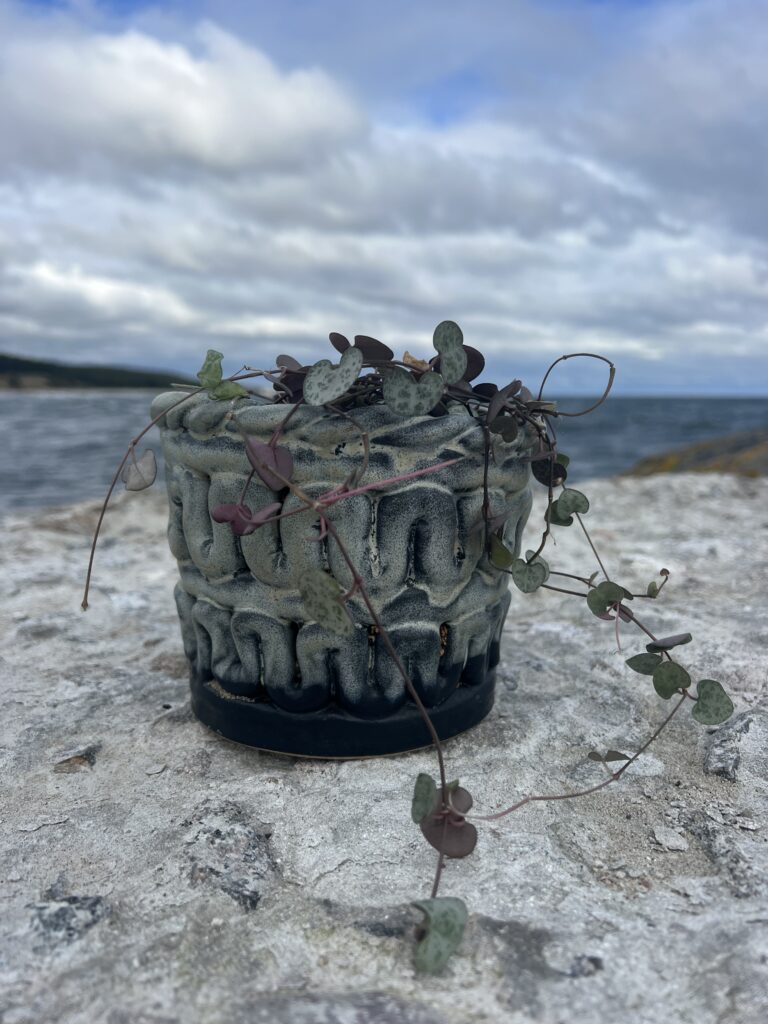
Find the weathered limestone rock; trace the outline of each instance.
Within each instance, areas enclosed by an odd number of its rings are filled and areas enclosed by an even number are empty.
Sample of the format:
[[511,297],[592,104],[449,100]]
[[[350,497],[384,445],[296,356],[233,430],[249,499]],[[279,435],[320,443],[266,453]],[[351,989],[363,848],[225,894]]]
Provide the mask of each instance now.
[[[663,565],[673,574],[659,602],[636,602],[661,635],[690,629],[695,639],[681,658],[693,673],[721,679],[737,703],[733,723],[708,731],[682,714],[620,783],[584,800],[531,806],[501,821],[482,824],[476,854],[446,866],[443,893],[464,898],[471,914],[462,948],[439,979],[418,977],[412,968],[412,934],[420,915],[408,901],[428,895],[435,859],[408,814],[416,772],[435,770],[429,750],[376,760],[325,762],[268,755],[218,739],[191,716],[173,593],[176,570],[165,541],[166,508],[161,493],[128,496],[107,517],[90,610],[83,615],[78,603],[96,504],[5,520],[1,536],[2,582],[0,676],[3,697],[0,868],[0,1021],[4,1024],[259,1024],[449,1024],[628,1021],[638,1024],[763,1024],[768,1014],[768,715],[766,708],[768,481],[693,474],[581,484],[593,503],[588,519],[606,564],[626,586],[643,587]],[[629,625],[622,627],[622,655],[611,628],[566,594],[513,592],[495,709],[476,729],[447,743],[449,771],[474,793],[478,813],[495,811],[521,795],[583,787],[599,780],[602,767],[586,758],[590,749],[636,750],[669,708],[622,660],[644,646]],[[591,552],[574,528],[560,531],[548,557],[554,569],[592,572]],[[529,548],[542,521],[541,490],[523,544]]]

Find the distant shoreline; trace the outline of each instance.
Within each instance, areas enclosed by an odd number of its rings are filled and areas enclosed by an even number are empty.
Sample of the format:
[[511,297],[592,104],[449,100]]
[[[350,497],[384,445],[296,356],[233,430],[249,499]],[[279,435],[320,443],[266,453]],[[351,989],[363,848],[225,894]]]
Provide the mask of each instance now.
[[622,475],[629,476],[648,476],[663,473],[697,472],[702,473],[729,473],[745,476],[756,477],[768,474],[768,431],[759,429],[729,435],[668,450],[644,458]]
[[5,392],[41,390],[110,389],[167,389],[172,382],[185,383],[196,383],[183,376],[174,375],[169,372],[138,370],[109,366],[75,365],[32,359],[0,354],[0,391]]

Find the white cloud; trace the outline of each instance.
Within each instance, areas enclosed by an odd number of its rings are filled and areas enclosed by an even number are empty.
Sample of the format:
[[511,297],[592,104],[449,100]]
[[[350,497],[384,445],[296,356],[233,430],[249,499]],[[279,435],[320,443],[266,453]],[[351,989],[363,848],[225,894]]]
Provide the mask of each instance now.
[[361,112],[324,71],[310,68],[281,73],[265,55],[208,22],[196,31],[200,54],[132,30],[114,35],[81,31],[19,32],[2,43],[3,88],[0,92],[0,157],[9,163],[55,171],[101,159],[122,166],[125,162],[150,174],[169,168],[226,172],[268,167],[287,168],[303,166],[362,131],[366,122]]
[[[654,381],[661,365],[693,387],[717,386],[717,345],[736,360],[728,378],[755,388],[753,361],[765,355],[768,317],[768,216],[756,173],[766,142],[748,126],[768,104],[768,77],[759,61],[757,0],[711,0],[697,5],[645,7],[628,28],[635,34],[608,53],[590,52],[588,30],[573,9],[543,18],[520,5],[533,54],[538,33],[547,32],[545,52],[560,55],[547,90],[523,100],[513,91],[459,119],[433,124],[409,107],[392,67],[393,103],[381,105],[383,78],[366,94],[364,66],[342,85],[326,38],[315,39],[326,67],[271,57],[262,47],[208,22],[175,41],[141,26],[90,25],[84,19],[0,12],[0,348],[68,358],[169,365],[193,371],[206,347],[219,342],[232,364],[267,362],[286,349],[307,360],[328,354],[322,341],[329,330],[378,335],[396,347],[424,351],[436,321],[451,315],[501,372],[534,372],[562,351],[588,348],[628,362],[639,381]],[[447,44],[438,40],[425,57],[422,79],[435,74]],[[388,67],[370,37],[371,75]],[[469,49],[479,61],[484,55],[476,34]],[[552,85],[563,66],[572,80]],[[573,45],[566,30],[579,22]]]

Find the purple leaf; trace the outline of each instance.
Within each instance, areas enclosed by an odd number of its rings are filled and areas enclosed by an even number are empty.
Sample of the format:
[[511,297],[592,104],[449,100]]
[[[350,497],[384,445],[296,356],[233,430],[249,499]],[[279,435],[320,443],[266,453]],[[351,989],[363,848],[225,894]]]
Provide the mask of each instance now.
[[477,841],[477,831],[474,825],[464,819],[463,815],[469,811],[473,803],[472,795],[464,787],[456,786],[450,791],[450,799],[455,811],[448,812],[448,824],[444,828],[444,817],[440,812],[441,801],[440,792],[437,793],[434,809],[420,824],[421,831],[429,843],[437,850],[442,849],[446,857],[457,858],[467,857],[474,849]]
[[427,841],[438,851],[442,848],[445,856],[453,858],[462,858],[471,854],[475,847],[478,835],[475,826],[458,815],[449,815],[447,825],[444,829],[444,820],[442,816],[430,816],[421,823],[420,828]]
[[350,346],[349,340],[343,335],[337,332],[331,332],[329,335],[329,339],[336,350],[343,354]]
[[486,416],[486,421],[490,424],[503,409],[507,398],[514,396],[521,389],[521,380],[515,379],[493,395],[489,404]]
[[465,345],[463,346],[467,359],[467,366],[463,376],[464,381],[472,381],[481,373],[485,366],[485,360],[483,355],[476,349],[470,346]]
[[354,340],[355,346],[361,350],[365,359],[371,361],[389,361],[393,359],[394,353],[385,345],[376,339],[368,336],[356,335]]
[[269,470],[274,469],[285,478],[290,480],[293,470],[293,461],[290,451],[281,445],[271,446],[250,437],[246,443],[246,454],[251,464],[262,481],[271,489],[277,491],[284,489],[286,484]]
[[212,512],[212,519],[219,523],[230,523],[233,532],[237,535],[247,535],[254,532],[257,526],[252,523],[252,514],[250,508],[243,504],[223,504],[216,507]]
[[279,383],[279,387],[287,392],[292,400],[296,401],[301,395],[306,374],[303,368],[296,371],[290,370],[283,375]]
[[289,355],[281,354],[276,358],[276,366],[293,371],[297,371],[301,369],[301,364],[296,359]]
[[683,645],[691,642],[692,638],[691,633],[684,633],[662,638],[654,641],[646,645],[646,651],[653,653],[670,650],[677,646]]

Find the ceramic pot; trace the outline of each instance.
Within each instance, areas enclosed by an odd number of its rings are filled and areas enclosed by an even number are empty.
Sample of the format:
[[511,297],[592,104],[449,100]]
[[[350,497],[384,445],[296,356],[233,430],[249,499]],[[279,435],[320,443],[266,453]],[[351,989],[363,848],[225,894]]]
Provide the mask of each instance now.
[[[185,652],[190,664],[193,711],[200,720],[229,739],[272,751],[316,757],[352,757],[387,754],[428,745],[428,732],[359,597],[347,604],[356,627],[353,637],[341,637],[307,618],[296,584],[306,570],[324,568],[347,590],[352,578],[333,540],[319,540],[317,518],[308,512],[265,526],[248,536],[236,537],[228,524],[214,523],[210,513],[220,504],[238,501],[249,472],[241,431],[267,442],[287,411],[258,397],[224,404],[199,395],[178,409],[168,409],[180,396],[175,392],[157,396],[151,416],[167,411],[160,421],[170,512],[168,536],[181,573],[176,595]],[[364,482],[380,480],[461,455],[460,462],[434,474],[340,501],[327,514],[338,530],[440,736],[446,738],[477,724],[491,709],[501,633],[509,602],[508,576],[492,566],[485,555],[481,511],[483,500],[483,431],[460,405],[448,415],[400,419],[381,404],[354,410],[354,418],[369,436],[370,458]],[[293,453],[295,482],[313,498],[340,484],[363,456],[362,438],[346,418],[304,406],[293,416],[281,442]],[[492,511],[509,510],[504,540],[517,553],[530,506],[530,438],[522,432],[517,442],[496,444],[496,460],[489,465],[488,486]],[[276,493],[254,477],[245,502],[254,510],[285,497],[285,511],[301,504],[290,492]]]

